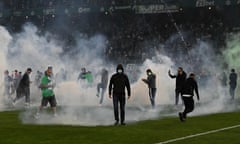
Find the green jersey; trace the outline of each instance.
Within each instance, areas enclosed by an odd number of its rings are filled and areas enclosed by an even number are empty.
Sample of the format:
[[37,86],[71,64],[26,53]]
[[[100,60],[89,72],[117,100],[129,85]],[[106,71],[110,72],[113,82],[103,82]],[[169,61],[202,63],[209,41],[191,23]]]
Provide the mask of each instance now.
[[91,83],[89,84],[93,83],[93,77],[91,73],[86,73],[85,76],[86,80],[87,78],[88,83]]
[[[54,96],[54,93],[53,88],[42,88],[42,96],[45,97]],[[51,78],[46,75],[44,75],[41,80],[41,85],[48,85],[52,84],[52,82]]]

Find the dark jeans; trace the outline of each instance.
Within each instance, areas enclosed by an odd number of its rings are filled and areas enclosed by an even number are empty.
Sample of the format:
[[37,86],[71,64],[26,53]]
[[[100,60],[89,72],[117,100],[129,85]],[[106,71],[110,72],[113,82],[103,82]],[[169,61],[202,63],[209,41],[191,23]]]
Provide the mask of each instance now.
[[154,109],[155,106],[155,102],[156,90],[158,89],[154,88],[149,88],[149,95],[151,104]]
[[184,104],[185,108],[183,113],[183,117],[186,118],[188,113],[192,112],[194,109],[194,102],[193,97],[183,97],[185,96],[182,97]]
[[25,101],[26,103],[30,103],[30,87],[26,87],[22,88],[18,87],[20,88],[17,88],[16,93],[16,99],[15,97],[14,102],[19,99],[23,97],[24,95],[25,97]]
[[178,105],[179,101],[179,96],[181,95],[181,91],[179,89],[175,89],[175,105]]
[[234,87],[230,86],[229,92],[230,92],[231,99],[234,99],[235,95],[235,91],[236,87]]
[[119,121],[119,105],[120,107],[120,116],[121,122],[122,124],[125,120],[125,101],[126,99],[124,94],[113,94],[113,102],[114,112],[115,120],[118,121]]

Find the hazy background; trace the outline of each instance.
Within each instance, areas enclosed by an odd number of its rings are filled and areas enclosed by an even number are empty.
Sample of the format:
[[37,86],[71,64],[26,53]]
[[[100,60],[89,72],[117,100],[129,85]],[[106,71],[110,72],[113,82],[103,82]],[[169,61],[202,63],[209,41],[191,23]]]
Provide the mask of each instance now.
[[[2,73],[0,79],[3,83],[3,72],[7,69],[11,72],[16,69],[23,72],[30,66],[33,70],[30,80],[34,80],[37,70],[44,72],[49,65],[53,67],[53,71],[56,75],[62,69],[66,69],[68,78],[67,81],[59,83],[55,89],[56,97],[58,105],[58,117],[52,117],[52,114],[45,111],[38,120],[32,119],[40,103],[41,97],[41,93],[33,83],[31,86],[31,107],[21,112],[20,117],[23,123],[54,124],[87,125],[109,125],[113,124],[114,120],[112,104],[112,100],[108,98],[108,93],[106,90],[103,105],[99,106],[99,98],[96,97],[96,88],[97,84],[100,80],[100,72],[102,68],[106,68],[109,72],[109,79],[116,69],[116,64],[106,60],[104,57],[104,52],[106,48],[106,36],[99,34],[89,37],[85,37],[80,33],[74,35],[77,43],[74,49],[74,55],[67,53],[63,50],[63,44],[50,33],[40,33],[37,27],[30,23],[24,25],[23,31],[11,35],[4,27],[0,26],[0,40],[1,44],[0,55],[0,70]],[[126,102],[126,121],[130,123],[138,121],[159,118],[166,116],[177,116],[178,111],[182,110],[182,106],[174,107],[175,95],[175,79],[168,78],[168,70],[175,74],[178,66],[182,66],[187,74],[190,72],[195,72],[193,67],[199,67],[206,70],[210,75],[209,80],[203,83],[205,85],[199,85],[200,101],[196,106],[195,111],[190,115],[198,115],[230,111],[236,110],[237,106],[233,103],[229,104],[230,97],[228,93],[228,89],[221,86],[220,80],[222,71],[226,71],[229,75],[229,69],[223,69],[224,63],[228,63],[230,67],[239,68],[239,60],[238,56],[240,52],[238,35],[234,35],[228,39],[226,50],[223,53],[218,55],[214,53],[211,43],[205,42],[199,40],[190,51],[177,52],[171,57],[166,55],[164,49],[155,51],[150,59],[146,59],[143,64],[133,66],[138,70],[133,74],[130,73],[131,66],[124,65],[125,71],[130,77],[137,75],[137,79],[131,83],[132,93],[132,97]],[[145,71],[149,68],[157,75],[157,89],[156,102],[157,106],[155,110],[150,109],[150,104],[147,85],[140,80],[147,77]],[[92,85],[86,88],[83,83],[76,81],[82,67],[92,72],[94,76],[94,81]],[[0,100],[0,110],[23,109],[24,99],[21,100],[11,109],[2,96]],[[176,42],[171,37],[167,43],[162,43],[165,45]],[[199,57],[199,61],[189,61],[190,57]],[[179,59],[177,64],[173,62],[173,58]],[[1,84],[1,89],[0,93],[3,93],[3,84]],[[152,43],[149,39],[145,43]],[[172,37],[177,37],[177,35],[173,35]]]

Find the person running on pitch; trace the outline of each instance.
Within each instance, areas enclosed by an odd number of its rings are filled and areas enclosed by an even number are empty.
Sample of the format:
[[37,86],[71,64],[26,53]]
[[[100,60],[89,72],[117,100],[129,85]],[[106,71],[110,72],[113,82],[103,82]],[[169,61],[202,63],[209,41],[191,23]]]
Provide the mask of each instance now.
[[179,112],[179,117],[182,122],[186,120],[187,116],[187,114],[193,111],[194,109],[194,101],[193,97],[194,95],[194,91],[195,91],[198,101],[200,100],[198,89],[198,85],[196,80],[195,79],[195,75],[194,73],[190,73],[189,77],[186,80],[183,85],[181,93],[182,93],[182,97],[184,104],[185,108],[183,112]]

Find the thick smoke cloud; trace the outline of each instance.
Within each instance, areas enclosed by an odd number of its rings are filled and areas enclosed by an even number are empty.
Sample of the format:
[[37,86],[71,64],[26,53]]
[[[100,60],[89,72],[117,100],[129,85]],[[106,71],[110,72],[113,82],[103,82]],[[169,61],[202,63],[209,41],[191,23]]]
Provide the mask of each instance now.
[[[59,41],[50,33],[40,34],[37,28],[31,24],[26,24],[21,33],[11,35],[4,27],[0,27],[0,39],[2,46],[0,53],[1,57],[0,69],[2,73],[6,69],[11,71],[17,69],[24,72],[27,67],[31,67],[33,71],[31,78],[33,81],[37,70],[44,71],[49,65],[53,66],[54,73],[57,74],[62,68],[66,70],[68,75],[67,81],[59,83],[55,89],[58,105],[58,117],[53,117],[47,110],[42,113],[41,117],[37,120],[33,118],[41,99],[41,93],[33,83],[31,86],[31,93],[32,107],[21,113],[20,118],[23,123],[50,124],[89,125],[93,126],[98,125],[111,125],[114,121],[113,114],[112,101],[108,97],[108,93],[105,94],[103,106],[98,106],[99,99],[96,96],[96,86],[100,79],[99,73],[102,68],[107,68],[109,72],[110,76],[115,72],[115,65],[108,61],[103,57],[106,46],[107,39],[101,34],[90,37],[86,37],[81,34],[76,34],[75,38],[77,42],[76,46],[70,51],[64,51],[64,45]],[[126,108],[126,118],[127,122],[133,122],[143,120],[160,118],[166,116],[176,116],[177,112],[182,110],[182,106],[174,107],[174,99],[175,80],[169,78],[167,73],[169,69],[175,73],[178,66],[182,66],[188,74],[192,71],[199,75],[198,69],[202,69],[210,75],[207,80],[198,79],[199,83],[201,100],[192,115],[206,114],[234,110],[235,106],[225,108],[225,104],[229,98],[227,90],[220,85],[221,68],[221,64],[226,63],[214,53],[212,46],[207,42],[200,41],[190,49],[185,49],[181,52],[175,53],[171,56],[167,56],[162,50],[156,51],[152,58],[148,59],[141,65],[136,65],[138,75],[137,80],[131,83],[132,91],[132,95],[131,99],[127,101]],[[156,102],[157,106],[155,110],[150,109],[150,104],[147,85],[140,80],[146,77],[146,69],[150,68],[157,76],[157,91]],[[88,86],[81,82],[77,81],[78,74],[83,66],[94,74],[94,82]],[[14,108],[22,108],[23,102],[20,101]],[[135,75],[130,73],[129,69],[125,66],[126,72],[130,77]],[[178,59],[178,65],[172,59]],[[1,105],[5,104],[1,97]],[[6,108],[2,105],[1,110]],[[3,77],[0,78],[3,82]],[[192,58],[199,58],[196,60]]]

